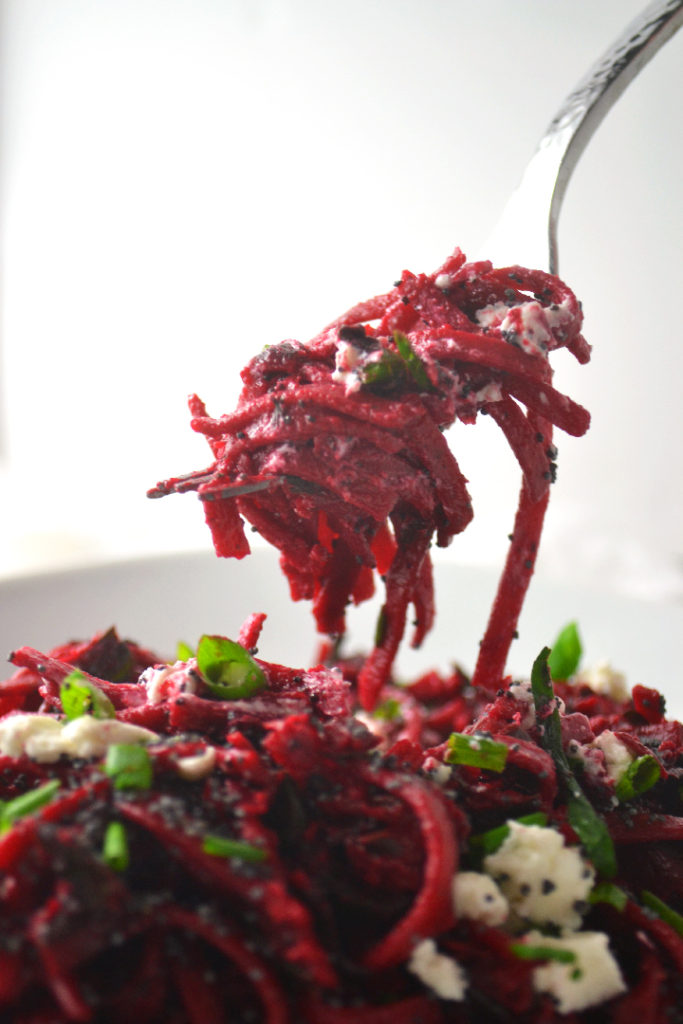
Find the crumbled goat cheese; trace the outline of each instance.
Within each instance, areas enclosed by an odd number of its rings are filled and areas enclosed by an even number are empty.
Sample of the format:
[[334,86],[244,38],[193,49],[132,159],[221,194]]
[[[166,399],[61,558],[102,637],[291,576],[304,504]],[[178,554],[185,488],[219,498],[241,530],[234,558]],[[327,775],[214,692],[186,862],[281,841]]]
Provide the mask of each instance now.
[[199,754],[182,757],[177,760],[177,769],[180,776],[188,781],[197,781],[205,777],[211,773],[215,765],[216,759],[216,748],[212,746],[207,746],[205,750]]
[[452,277],[448,274],[443,273],[438,275],[435,279],[435,286],[442,290],[446,290],[451,287],[452,281]]
[[414,947],[407,965],[408,969],[420,979],[422,983],[442,999],[460,1001],[464,999],[467,983],[465,973],[461,965],[454,959],[439,952],[433,939],[425,939]]
[[593,740],[591,746],[602,751],[608,776],[616,785],[619,781],[634,759],[627,746],[615,736],[611,730],[605,730]]
[[551,995],[557,1003],[559,1011],[564,1014],[579,1012],[602,1003],[626,991],[626,987],[617,962],[609,949],[607,935],[602,932],[578,932],[558,938],[550,937],[533,931],[524,937],[530,944],[569,951],[575,954],[575,962],[566,963],[550,960],[534,969],[533,978],[534,986],[537,991]]
[[172,665],[147,668],[139,678],[139,682],[145,686],[148,701],[153,704],[158,704],[164,700],[182,693],[195,693],[197,689],[196,664],[196,659],[192,658],[187,662],[179,661]]
[[457,873],[453,880],[452,887],[453,903],[456,917],[478,920],[489,926],[500,926],[507,918],[509,913],[509,903],[494,880],[487,874],[470,871]]
[[104,756],[109,746],[113,744],[149,743],[158,738],[155,733],[142,727],[112,719],[97,719],[89,715],[84,715],[66,723],[46,715],[21,713],[9,716],[0,722],[0,753],[16,758],[23,754],[40,763],[54,763],[63,755],[73,758],[90,758]]
[[600,660],[593,666],[578,673],[574,678],[573,682],[577,685],[586,684],[597,693],[605,695],[617,701],[624,701],[628,699],[629,693],[625,676],[613,668],[607,660]]
[[594,870],[582,856],[579,847],[566,847],[563,836],[553,828],[522,824],[511,819],[508,823],[509,833],[499,849],[485,858],[484,869],[496,880],[514,912],[520,917],[540,925],[556,925],[566,928],[578,928],[587,906],[586,901],[594,880]]
[[536,716],[534,698],[529,679],[512,683],[509,687],[508,693],[523,707],[521,712],[520,727],[527,730],[533,727],[536,721]]

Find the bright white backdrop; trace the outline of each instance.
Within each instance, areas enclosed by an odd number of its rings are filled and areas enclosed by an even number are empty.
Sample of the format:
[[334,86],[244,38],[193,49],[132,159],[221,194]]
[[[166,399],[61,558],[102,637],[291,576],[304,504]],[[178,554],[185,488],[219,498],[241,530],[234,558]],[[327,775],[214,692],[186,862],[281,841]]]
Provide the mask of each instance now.
[[[144,491],[162,477],[197,468],[209,460],[203,440],[190,432],[184,399],[196,390],[214,414],[230,409],[238,391],[238,370],[262,345],[288,337],[306,338],[355,301],[386,289],[404,268],[431,271],[456,244],[477,255],[562,96],[640,9],[640,0],[332,0],[3,0],[2,8],[2,126],[0,174],[2,249],[2,391],[0,576],[152,552],[208,547],[209,540],[194,496],[148,502]],[[584,440],[560,438],[559,472],[539,568],[547,576],[663,599],[683,596],[683,496],[680,315],[683,149],[680,132],[682,32],[630,86],[583,157],[566,199],[560,229],[561,273],[583,299],[594,359],[586,369],[558,361],[556,384],[593,411],[593,428]],[[475,428],[456,427],[452,441],[473,492],[476,521],[452,548],[454,557],[471,564],[495,564],[506,549],[517,485],[515,462],[485,421]]]

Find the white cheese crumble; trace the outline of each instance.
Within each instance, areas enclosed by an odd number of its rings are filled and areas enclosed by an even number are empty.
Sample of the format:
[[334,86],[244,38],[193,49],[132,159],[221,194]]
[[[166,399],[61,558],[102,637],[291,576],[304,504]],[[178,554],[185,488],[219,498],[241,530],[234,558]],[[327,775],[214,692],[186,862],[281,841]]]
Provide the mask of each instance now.
[[453,958],[439,952],[435,942],[431,939],[425,939],[414,947],[407,965],[409,971],[417,976],[422,983],[442,999],[460,1001],[464,999],[467,983],[466,975],[461,965]]
[[464,871],[455,875],[452,884],[453,907],[457,918],[466,918],[480,921],[489,926],[494,927],[500,925],[507,919],[509,912],[509,904],[496,882],[487,874],[471,871]]
[[205,750],[199,754],[182,757],[177,760],[177,769],[180,776],[188,781],[197,781],[204,778],[212,772],[216,762],[216,748],[212,746],[207,746]]
[[533,976],[534,986],[537,991],[549,994],[556,1000],[560,1013],[566,1014],[581,1011],[604,1002],[627,990],[617,962],[609,949],[607,935],[602,932],[578,932],[558,938],[548,937],[538,932],[532,932],[524,937],[531,944],[575,953],[575,962],[566,963],[550,960],[534,969]]
[[180,693],[196,693],[197,689],[196,664],[196,659],[192,658],[186,662],[179,661],[172,665],[157,666],[146,668],[139,678],[139,682],[145,686],[148,701],[153,704],[157,704]]
[[613,668],[607,660],[600,660],[593,666],[579,672],[572,681],[577,685],[586,684],[592,688],[595,692],[609,697],[617,701],[624,701],[629,699],[629,693],[625,676]]
[[112,719],[97,719],[89,715],[83,715],[69,722],[64,722],[46,715],[26,713],[8,716],[0,722],[0,753],[16,758],[23,754],[40,763],[54,763],[63,755],[73,758],[103,757],[111,744],[124,744],[149,743],[158,738],[155,733],[142,727]]
[[434,282],[437,287],[442,290],[446,290],[450,288],[452,283],[452,277],[448,274],[442,273],[436,277]]
[[591,746],[602,751],[604,757],[607,774],[616,785],[628,769],[634,758],[626,745],[620,740],[615,735],[611,730],[605,730],[593,740]]
[[579,928],[586,906],[586,901],[594,881],[594,869],[583,857],[578,847],[567,847],[561,834],[552,828],[523,824],[513,820],[508,821],[509,833],[499,849],[484,859],[484,869],[496,880],[514,912],[520,917],[540,925],[557,925],[564,928]]

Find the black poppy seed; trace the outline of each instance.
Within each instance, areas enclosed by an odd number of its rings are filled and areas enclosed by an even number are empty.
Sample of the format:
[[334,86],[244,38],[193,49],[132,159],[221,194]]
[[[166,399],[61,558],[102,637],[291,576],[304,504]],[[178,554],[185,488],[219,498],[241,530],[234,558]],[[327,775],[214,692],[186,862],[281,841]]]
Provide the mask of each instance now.
[[533,564],[531,560],[527,559],[524,563],[524,567],[528,570],[532,569]]
[[401,299],[402,303],[405,304],[409,304],[410,302],[410,298],[407,296],[402,296]]
[[526,896],[530,894],[531,888],[528,883],[522,883],[520,886],[520,893],[522,896]]
[[557,886],[551,879],[546,878],[542,880],[542,894],[547,895],[555,890]]

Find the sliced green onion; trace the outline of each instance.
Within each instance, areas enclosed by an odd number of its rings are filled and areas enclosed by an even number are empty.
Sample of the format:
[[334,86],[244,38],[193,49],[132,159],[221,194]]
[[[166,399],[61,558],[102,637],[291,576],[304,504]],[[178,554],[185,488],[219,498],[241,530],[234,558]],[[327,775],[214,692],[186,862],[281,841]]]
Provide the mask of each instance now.
[[[469,844],[473,849],[485,856],[495,852],[503,843],[510,833],[510,825],[506,823],[469,838]],[[548,818],[544,812],[536,812],[528,815],[522,816],[515,820],[524,825],[537,825],[543,827],[547,826]]]
[[264,688],[267,683],[265,674],[261,668],[241,645],[222,636],[204,635],[200,639],[197,649],[197,665],[213,695],[223,699],[239,699],[251,696]]
[[401,706],[399,701],[394,698],[389,698],[377,706],[372,712],[372,716],[380,720],[392,721],[399,717],[401,713]]
[[111,701],[97,686],[90,682],[82,672],[75,670],[65,677],[60,687],[60,698],[63,710],[68,720],[73,720],[88,714],[98,719],[115,718],[115,710]]
[[508,754],[508,748],[506,744],[495,741],[482,734],[469,734],[453,733],[449,736],[448,743],[449,748],[444,759],[448,763],[477,767],[497,772],[502,772],[505,766]]
[[676,931],[679,936],[683,937],[683,916],[650,891],[645,890],[641,894],[642,903],[651,910],[662,920]]
[[518,958],[528,960],[550,960],[562,963],[574,963],[576,960],[576,954],[571,950],[538,944],[516,943],[511,943],[509,948]]
[[578,629],[576,622],[570,622],[561,630],[554,643],[548,659],[549,668],[552,678],[558,680],[566,680],[572,677],[578,669],[583,651]]
[[129,864],[129,851],[126,831],[122,822],[113,821],[108,824],[103,841],[102,855],[105,862],[115,871],[122,872],[126,870]]
[[624,910],[628,901],[628,895],[623,889],[613,883],[604,881],[597,884],[590,893],[588,899],[591,904],[605,903],[610,905],[621,913]]
[[546,646],[532,664],[531,685],[542,746],[548,751],[568,792],[568,819],[599,874],[606,878],[614,878],[617,868],[614,846],[605,821],[595,810],[585,794],[571,769],[562,745],[560,716],[555,697],[548,662],[550,651]]
[[642,794],[654,786],[661,776],[661,768],[656,758],[651,755],[644,755],[634,759],[616,784],[615,794],[619,801],[624,802]]
[[52,780],[36,788],[20,795],[2,804],[0,808],[0,832],[6,832],[16,820],[27,816],[42,808],[52,800],[60,786],[60,780]]
[[208,833],[204,838],[202,847],[204,852],[213,856],[228,858],[235,858],[251,862],[263,862],[267,856],[267,852],[265,848],[237,840],[233,840]]
[[431,389],[431,384],[424,363],[414,351],[408,338],[399,331],[394,331],[393,338],[399,353],[410,375],[420,388],[425,389]]
[[139,745],[125,744],[112,744],[108,749],[103,768],[105,773],[112,778],[116,789],[149,789],[152,783],[153,773],[151,757],[145,748]]
[[176,649],[176,661],[186,662],[194,656],[194,651],[190,646],[182,641],[178,641]]

